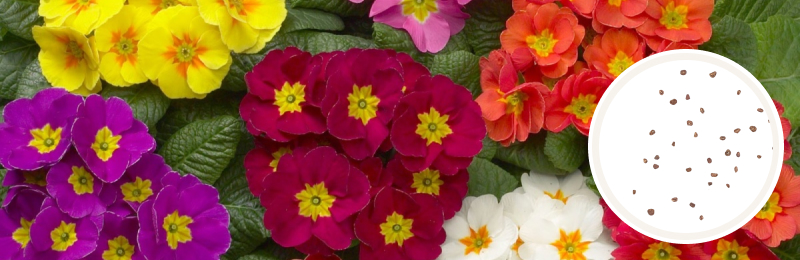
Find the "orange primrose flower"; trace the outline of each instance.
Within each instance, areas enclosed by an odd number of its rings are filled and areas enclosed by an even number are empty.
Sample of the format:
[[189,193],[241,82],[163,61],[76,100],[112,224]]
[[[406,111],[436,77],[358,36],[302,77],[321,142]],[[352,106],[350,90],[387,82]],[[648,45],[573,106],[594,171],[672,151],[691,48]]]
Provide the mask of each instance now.
[[646,17],[642,14],[648,5],[648,0],[599,0],[596,8],[593,13],[594,20],[603,25],[615,28],[625,27],[630,28],[635,28],[645,23]]
[[[562,6],[569,8],[578,14],[586,18],[592,18],[592,14],[595,9],[596,5],[596,0],[559,0]],[[512,7],[514,11],[525,10],[529,4],[542,5],[555,2],[555,0],[512,0]]]
[[593,43],[585,49],[583,57],[591,67],[600,71],[607,77],[614,79],[620,75],[626,69],[643,58],[645,51],[645,42],[632,29],[611,29],[602,35],[598,35],[593,39]]
[[648,47],[656,51],[664,41],[678,42],[692,45],[699,45],[709,40],[712,33],[712,28],[709,19],[713,10],[714,0],[649,0],[645,13],[647,18],[645,22],[635,29],[647,40]]
[[770,247],[777,247],[782,241],[791,239],[798,233],[800,225],[800,177],[795,176],[794,171],[791,166],[784,164],[782,168],[778,182],[774,191],[771,195],[769,199],[753,219],[741,228],[751,232],[766,245]]

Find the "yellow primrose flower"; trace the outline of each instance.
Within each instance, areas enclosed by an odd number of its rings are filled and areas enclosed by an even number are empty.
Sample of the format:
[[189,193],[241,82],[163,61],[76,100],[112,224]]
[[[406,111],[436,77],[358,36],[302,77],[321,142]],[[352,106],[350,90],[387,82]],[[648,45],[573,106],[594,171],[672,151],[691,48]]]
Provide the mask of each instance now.
[[198,0],[198,4],[201,15],[207,23],[219,26],[223,42],[227,45],[229,49],[235,52],[255,53],[259,51],[270,41],[280,28],[287,15],[287,11],[283,0]]
[[48,27],[34,26],[32,30],[34,39],[41,48],[38,56],[43,74],[51,85],[62,88],[74,93],[85,95],[99,92],[101,88],[100,75],[97,71],[99,60],[94,38],[87,39],[83,34],[69,27]]
[[222,80],[228,72],[232,61],[229,50],[220,39],[220,34],[216,27],[206,23],[200,15],[197,7],[175,6],[160,12],[150,21],[149,31],[139,43],[139,63],[146,76],[159,86],[167,97],[174,98],[204,98],[206,94],[220,87]]
[[95,36],[98,50],[100,54],[100,59],[99,70],[104,79],[109,83],[116,86],[128,86],[147,81],[147,78],[139,67],[138,56],[138,43],[147,31],[147,23],[151,20],[152,16],[149,12],[130,5],[123,7],[118,14],[96,29]]
[[38,9],[39,15],[45,17],[45,26],[50,27],[55,27],[66,26],[74,29],[82,34],[87,35],[120,11],[126,0],[40,0],[40,5]]
[[174,6],[196,6],[195,0],[128,0],[128,5],[135,6],[144,10],[151,13],[151,15],[155,15],[160,11],[168,8]]

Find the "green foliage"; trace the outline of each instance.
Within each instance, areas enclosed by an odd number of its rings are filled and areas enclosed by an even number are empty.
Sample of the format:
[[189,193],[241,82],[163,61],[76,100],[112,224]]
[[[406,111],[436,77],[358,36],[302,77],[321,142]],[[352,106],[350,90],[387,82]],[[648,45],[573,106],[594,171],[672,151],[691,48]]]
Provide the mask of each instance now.
[[221,176],[214,185],[218,190],[220,194],[220,203],[224,205],[230,214],[230,221],[229,230],[231,234],[232,240],[231,246],[225,256],[231,259],[237,259],[249,253],[267,240],[269,233],[265,228],[263,224],[263,218],[264,210],[260,205],[259,200],[251,194],[245,174],[244,163],[244,156],[237,156],[226,169],[222,172]]
[[783,16],[772,16],[764,22],[756,23],[751,25],[758,41],[757,55],[759,63],[753,73],[769,93],[771,97],[781,102],[785,108],[784,116],[796,125],[800,124],[800,102],[796,102],[800,99],[800,64],[797,60],[800,60],[800,47],[800,21]]
[[5,35],[0,43],[0,98],[11,99],[15,99],[17,92],[17,83],[22,73],[29,64],[37,58],[39,48],[35,42],[27,41],[13,35]]
[[288,0],[292,8],[304,8],[317,9],[336,14],[344,17],[357,16],[365,16],[367,15],[372,4],[371,0],[364,1],[364,3],[357,4],[353,3],[348,0]]
[[758,47],[755,35],[748,24],[738,19],[731,16],[727,16],[712,24],[713,33],[711,39],[699,47],[703,50],[716,53],[726,57],[736,62],[749,71],[753,71],[757,65],[757,54],[754,50]]
[[522,143],[515,143],[508,147],[500,147],[498,150],[495,158],[499,160],[525,169],[534,171],[538,173],[558,175],[564,175],[570,172],[557,168],[545,153],[545,149],[547,133],[541,133],[529,136],[527,141]]
[[[4,186],[0,186],[0,201],[4,201],[8,190],[8,187]],[[0,183],[2,183],[7,172],[7,170],[5,169],[0,169]]]
[[158,134],[155,136],[160,148],[163,147],[172,135],[185,126],[195,121],[211,119],[220,116],[225,115],[235,117],[239,116],[238,109],[239,103],[242,99],[242,95],[221,91],[216,91],[209,94],[204,100],[176,100],[172,101],[171,106],[156,126]]
[[741,20],[748,23],[767,21],[769,17],[776,15],[784,15],[791,18],[800,18],[800,4],[795,0],[717,0],[712,15],[712,21],[715,21],[725,16],[730,16]]
[[588,157],[588,138],[580,133],[573,127],[569,127],[558,133],[548,133],[545,142],[544,153],[556,168],[569,172],[575,171]]
[[129,104],[133,111],[135,118],[143,122],[151,129],[155,128],[156,123],[164,116],[170,104],[170,99],[163,94],[159,88],[149,83],[126,87],[120,87],[106,86],[100,94],[105,98],[113,96],[121,98]]
[[289,9],[287,17],[283,23],[280,31],[286,33],[303,30],[340,31],[344,29],[344,22],[337,15],[313,9],[298,8],[296,9]]
[[482,144],[483,142],[483,146],[480,152],[476,157],[482,158],[484,159],[491,160],[496,155],[497,151],[497,150],[500,145],[499,143],[492,140],[491,140],[488,136],[483,139]]
[[377,47],[385,49],[391,49],[409,54],[417,61],[429,67],[433,65],[435,57],[459,51],[466,51],[470,53],[471,49],[467,42],[465,33],[460,33],[452,36],[443,50],[435,54],[420,52],[414,44],[410,35],[404,30],[396,29],[381,23],[373,23],[373,38]]
[[44,77],[41,71],[41,68],[38,59],[36,59],[28,65],[21,73],[17,81],[16,94],[16,98],[31,98],[39,91],[50,87],[50,85]]
[[246,73],[252,70],[254,66],[264,58],[264,54],[232,54],[232,63],[229,72],[223,80],[221,88],[225,90],[236,91],[247,91],[247,86],[244,77]]
[[466,7],[467,12],[472,16],[466,22],[464,33],[467,37],[467,41],[474,51],[475,55],[484,56],[490,52],[501,47],[499,37],[501,33],[506,27],[506,20],[514,13],[511,4],[511,0],[479,0],[470,2]]
[[182,174],[193,174],[205,183],[211,184],[216,181],[234,156],[241,133],[240,129],[242,121],[231,116],[220,116],[206,120],[196,121],[187,125],[172,135],[160,151],[167,164]]
[[457,51],[449,53],[434,56],[433,64],[430,68],[432,74],[439,74],[447,76],[456,83],[465,87],[472,92],[473,96],[477,97],[481,93],[480,78],[480,68],[479,63],[480,57],[466,51]]
[[33,40],[32,31],[32,26],[42,24],[43,19],[38,16],[39,0],[4,0],[0,2],[0,26],[12,34],[28,40]]
[[784,260],[800,260],[800,236],[796,236],[792,239],[787,241],[783,241],[778,247],[771,249],[777,255],[779,259]]
[[309,31],[298,31],[287,33],[280,33],[275,36],[271,42],[267,43],[265,50],[282,49],[291,46],[316,54],[323,52],[329,52],[339,50],[345,50],[353,48],[374,48],[375,46],[372,41],[359,37],[347,35],[338,35],[325,32]]
[[470,177],[468,184],[469,191],[468,196],[478,196],[486,194],[493,194],[499,199],[503,194],[511,192],[519,186],[519,181],[506,171],[488,160],[481,158],[475,158],[468,169]]

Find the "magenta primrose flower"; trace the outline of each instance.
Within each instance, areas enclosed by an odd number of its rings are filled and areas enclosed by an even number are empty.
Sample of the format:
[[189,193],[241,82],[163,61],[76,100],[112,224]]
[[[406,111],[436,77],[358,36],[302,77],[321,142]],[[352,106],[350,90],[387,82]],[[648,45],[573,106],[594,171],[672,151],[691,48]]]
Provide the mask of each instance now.
[[396,159],[389,162],[387,166],[387,172],[393,177],[394,183],[394,187],[409,193],[417,193],[428,194],[434,196],[442,206],[445,220],[452,218],[461,208],[463,199],[466,195],[468,190],[467,184],[469,179],[469,174],[466,169],[461,169],[454,175],[444,175],[434,168],[430,168],[417,172],[411,172],[405,169],[399,160]]
[[54,199],[59,208],[65,213],[74,218],[82,218],[90,215],[94,216],[102,214],[106,211],[106,207],[116,200],[116,193],[110,184],[105,184],[94,176],[75,151],[69,151],[61,162],[53,166],[47,176],[47,189],[49,193]]
[[117,197],[125,202],[137,212],[139,207],[145,200],[152,199],[161,190],[162,186],[161,179],[173,170],[167,165],[162,157],[158,155],[149,153],[143,155],[141,159],[135,164],[128,168],[125,175],[116,183],[114,188],[117,192]]
[[46,186],[47,186],[47,182],[46,178],[49,171],[50,167],[44,167],[39,169],[31,171],[17,170],[8,170],[2,184],[4,186],[9,187],[7,194],[3,202],[2,206],[6,207],[10,200],[19,191],[30,189],[37,191],[44,194],[47,193]]
[[45,194],[29,189],[24,189],[18,192],[16,196],[6,197],[11,201],[0,212],[0,249],[0,259],[22,259],[24,249],[28,246],[31,239],[30,233],[31,225],[39,212],[45,198]]
[[111,212],[103,213],[103,227],[100,232],[97,247],[85,260],[142,260],[146,259],[140,251],[137,245],[137,232],[139,228],[139,222],[136,217],[126,217],[120,216]]
[[462,30],[469,15],[462,11],[462,6],[470,0],[376,0],[371,8],[370,15],[377,22],[383,23],[395,28],[407,30],[419,51],[435,53],[441,51],[446,45],[451,35],[455,35]]
[[[30,227],[30,243],[25,249],[25,257],[29,259],[45,259],[72,260],[83,259],[96,249],[99,232],[99,227],[103,223],[97,223],[91,218],[83,218],[77,219],[61,212],[54,204],[46,202],[42,204],[46,207],[37,215]],[[46,206],[49,204],[54,206]]]

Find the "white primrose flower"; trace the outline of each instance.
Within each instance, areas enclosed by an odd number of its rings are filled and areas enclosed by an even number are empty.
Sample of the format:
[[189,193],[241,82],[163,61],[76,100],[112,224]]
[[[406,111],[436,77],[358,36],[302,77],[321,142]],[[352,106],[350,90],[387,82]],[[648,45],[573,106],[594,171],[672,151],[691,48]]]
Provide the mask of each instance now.
[[438,259],[445,260],[501,260],[507,258],[512,246],[518,237],[518,228],[511,219],[504,216],[504,206],[498,202],[494,195],[484,195],[479,197],[468,197],[464,199],[462,209],[451,219],[445,222],[444,226],[447,236],[446,240],[442,246],[442,253]]

